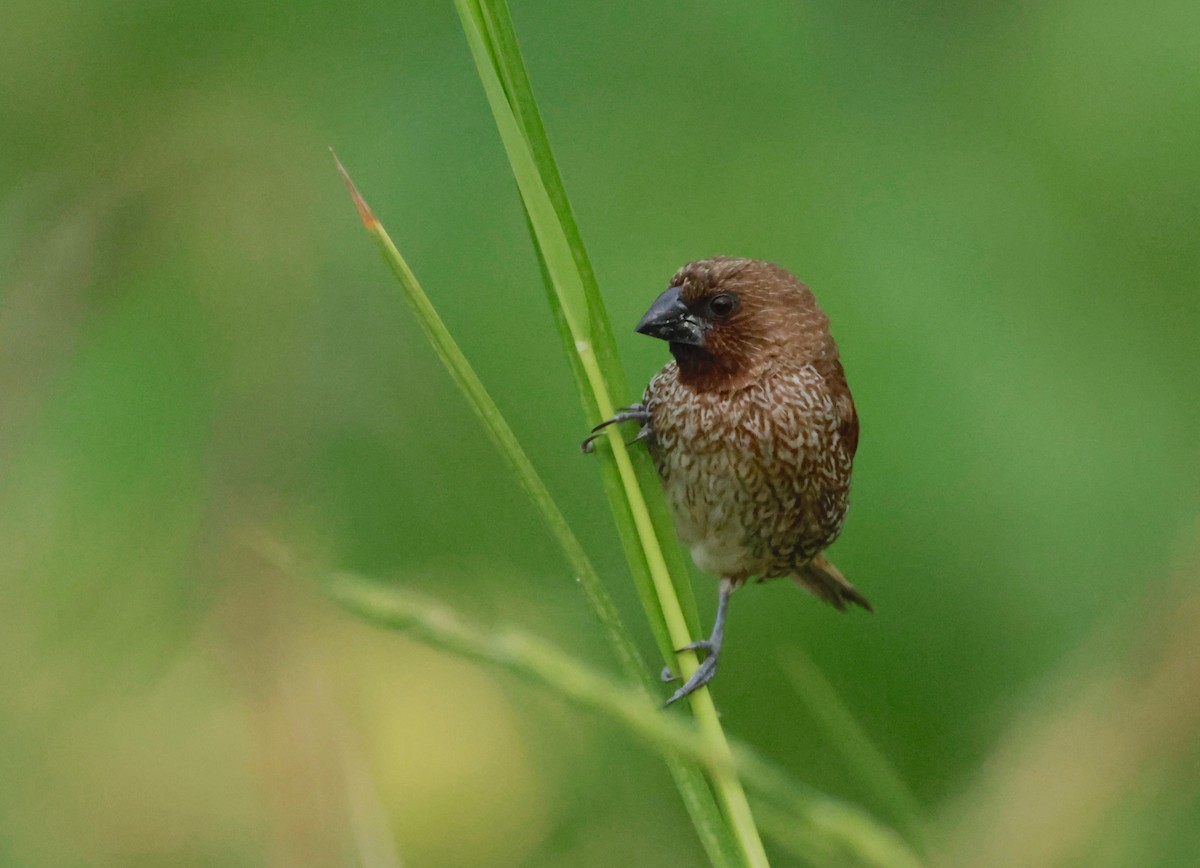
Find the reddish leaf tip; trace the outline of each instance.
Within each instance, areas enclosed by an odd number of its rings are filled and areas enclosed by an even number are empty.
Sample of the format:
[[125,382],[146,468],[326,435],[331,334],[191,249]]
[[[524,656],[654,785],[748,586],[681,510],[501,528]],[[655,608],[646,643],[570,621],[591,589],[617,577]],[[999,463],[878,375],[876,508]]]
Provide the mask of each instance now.
[[360,218],[365,228],[369,231],[375,231],[379,225],[379,222],[357,189],[333,148],[331,146],[330,151],[339,172],[356,207]]

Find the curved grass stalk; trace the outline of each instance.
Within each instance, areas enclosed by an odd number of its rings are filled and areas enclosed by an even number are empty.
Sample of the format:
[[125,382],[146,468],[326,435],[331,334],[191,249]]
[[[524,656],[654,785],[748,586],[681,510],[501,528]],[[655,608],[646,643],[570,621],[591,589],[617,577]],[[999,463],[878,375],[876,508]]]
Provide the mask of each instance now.
[[393,587],[375,584],[353,575],[340,574],[325,582],[325,591],[348,610],[379,625],[403,631],[431,645],[452,653],[504,669],[583,708],[603,714],[663,753],[681,756],[700,764],[713,775],[739,775],[763,800],[769,829],[780,845],[806,861],[824,864],[873,866],[877,868],[918,868],[923,864],[898,835],[859,809],[791,780],[742,744],[724,749],[701,736],[697,728],[678,716],[662,714],[644,693],[626,688],[577,661],[538,637],[513,629],[489,633],[472,624],[447,607]]
[[[505,3],[470,1],[509,112],[497,103],[496,108],[516,120],[544,196],[534,194],[537,201],[550,207],[538,207],[542,232],[541,239],[529,203],[525,203],[527,223],[541,267],[549,303],[575,379],[585,418],[593,423],[607,417],[596,397],[592,379],[582,365],[581,344],[591,347],[609,394],[623,401],[633,397],[617,352],[607,311],[547,139],[519,51]],[[636,450],[629,455],[658,536],[671,539],[674,527],[659,488],[656,472],[644,450]],[[662,550],[690,631],[699,631],[699,621],[686,560],[678,546],[669,546]],[[653,591],[643,551],[623,495],[610,502],[631,562],[647,590]],[[572,298],[573,289],[552,274],[546,258],[557,251],[560,273],[576,273],[585,303],[573,306],[586,313],[586,323],[577,316],[568,322],[566,298]],[[625,490],[614,461],[601,459],[597,462],[604,482],[615,493]],[[661,650],[669,661],[674,647],[664,629],[655,636],[662,639]],[[561,244],[542,245],[546,235],[565,241],[567,256]]]
[[[620,619],[614,603],[555,501],[520,443],[389,236],[358,191],[335,154],[335,161],[364,225],[374,239],[435,351],[543,518],[577,576],[626,677],[649,691],[657,686],[651,682],[651,674]],[[711,863],[720,866],[741,864],[734,841],[719,812],[712,793],[698,767],[669,754],[664,757]]]
[[576,574],[625,672],[631,674],[644,672],[645,664],[623,624],[612,599],[542,479],[480,379],[448,330],[403,257],[382,225],[374,215],[335,154],[334,159],[365,227],[375,240],[403,291],[405,299],[413,309],[418,322],[445,367],[542,516]]
[[848,770],[875,795],[881,806],[885,807],[892,821],[904,834],[909,843],[920,851],[925,852],[925,822],[919,802],[893,766],[864,730],[814,663],[800,649],[790,649],[788,653],[779,654],[784,671],[829,743],[841,756]]
[[[630,397],[602,299],[537,111],[504,0],[455,0],[480,76],[519,187],[551,306],[587,419],[594,422],[611,414],[615,396]],[[700,690],[690,700],[700,733],[685,727],[687,739],[654,738],[657,725],[681,725],[659,712],[627,723],[661,749],[712,864],[767,865],[766,856],[738,773],[769,799],[768,826],[781,845],[807,861],[847,864],[910,866],[919,864],[894,834],[854,808],[803,789],[744,748],[733,749],[726,738],[707,690]],[[679,548],[659,542],[670,538],[671,525],[653,468],[643,450],[628,452],[616,432],[609,432],[610,451],[598,454],[602,478],[643,606],[665,660],[699,631],[687,566]],[[397,250],[342,171],[366,227],[374,237],[437,352],[538,508],[576,571],[626,674],[647,687],[648,675],[602,584],[533,466]],[[571,683],[589,683],[586,670],[563,668],[556,679],[529,657],[509,654],[438,628],[448,626],[441,614],[426,620],[362,611],[370,618],[415,629],[434,644],[510,668],[583,704],[614,715],[615,706],[569,689]],[[699,663],[692,652],[675,657],[676,668],[688,677]],[[705,785],[697,762],[707,771],[714,790]],[[718,813],[714,792],[725,814]]]
[[[455,0],[476,66],[521,195],[544,270],[553,289],[551,300],[569,343],[565,350],[578,358],[572,364],[581,392],[591,393],[583,402],[599,411],[597,421],[613,414],[612,385],[626,384],[599,293],[590,277],[591,271],[549,149],[503,0]],[[686,679],[699,665],[694,651],[672,652],[692,642],[692,634],[681,601],[681,588],[687,585],[687,571],[672,574],[638,475],[618,431],[611,431],[607,437],[622,489],[605,486],[620,529],[627,533],[630,521],[642,554],[630,560],[648,616],[665,659],[673,662]],[[713,767],[709,776],[745,864],[758,868],[769,865],[747,798],[735,773]],[[729,752],[729,745],[707,688],[690,695],[691,709],[699,724],[702,738],[713,750]],[[652,594],[644,587],[648,576]]]

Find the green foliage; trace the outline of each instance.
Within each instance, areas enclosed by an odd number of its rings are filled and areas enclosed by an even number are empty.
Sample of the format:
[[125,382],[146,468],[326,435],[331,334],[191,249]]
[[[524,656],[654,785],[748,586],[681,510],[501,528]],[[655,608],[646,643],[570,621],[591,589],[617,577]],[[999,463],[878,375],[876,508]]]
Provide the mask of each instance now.
[[[642,865],[691,868],[708,857],[660,755],[597,712],[580,712],[517,679],[342,616],[326,599],[255,555],[271,539],[318,576],[347,570],[440,602],[466,624],[513,625],[636,689],[588,601],[584,575],[514,477],[373,256],[328,165],[331,144],[354,170],[593,566],[652,676],[664,634],[643,626],[641,545],[631,518],[615,533],[605,492],[625,490],[607,447],[585,459],[577,443],[599,416],[580,361],[563,362],[569,326],[549,308],[526,213],[453,3],[127,4],[9,0],[0,32],[0,762],[0,865]],[[849,520],[833,559],[877,606],[875,617],[841,618],[778,582],[739,591],[715,694],[724,729],[779,771],[903,830],[911,790],[937,864],[975,868],[1190,867],[1200,846],[1195,592],[1200,443],[1198,258],[1200,91],[1194,87],[1199,6],[1176,0],[1136,9],[1104,0],[1064,4],[539,3],[510,1],[547,135],[525,111],[529,83],[497,60],[500,85],[541,177],[562,176],[572,209],[543,181],[586,291],[595,272],[628,381],[608,380],[613,403],[631,403],[666,354],[630,329],[681,263],[718,253],[775,259],[809,283],[831,318],[864,425]],[[793,813],[746,785],[772,864],[808,864],[779,843]],[[699,619],[689,612],[686,571],[664,550],[690,636],[712,621],[713,582],[695,575]],[[812,699],[830,684],[857,728]],[[628,455],[655,518],[654,485],[635,449]],[[501,9],[478,28],[500,47],[509,29]],[[800,829],[810,862],[838,861]],[[795,659],[813,660],[820,683],[793,669]]]
[[[446,328],[397,248],[357,191],[341,164],[337,163],[367,230],[372,234],[418,320],[449,372],[539,511],[579,578],[589,601],[629,681],[651,687],[650,673],[620,622],[611,599],[593,567],[535,469],[483,385]],[[721,820],[710,791],[697,770],[683,763],[670,751],[665,756],[706,850],[715,865],[737,859],[729,829]],[[660,608],[651,609],[653,623],[665,631]],[[713,775],[729,777],[728,763],[711,768]],[[640,552],[636,537],[626,546]],[[644,557],[636,562],[644,566]]]
[[611,718],[668,756],[680,756],[703,765],[715,779],[739,774],[767,800],[772,830],[777,832],[779,844],[795,856],[828,864],[876,866],[880,868],[917,868],[921,863],[898,837],[858,809],[792,782],[741,745],[732,752],[705,739],[702,731],[661,713],[643,693],[621,688],[537,638],[511,629],[488,635],[443,607],[395,589],[380,588],[353,576],[339,575],[325,583],[328,594],[347,609],[382,626],[403,631],[446,651],[503,668],[550,691],[585,709]]
[[[626,379],[615,350],[608,318],[545,136],[503,0],[480,3],[456,0],[476,65],[521,193],[555,316],[572,366],[585,410],[595,409],[602,420],[615,413],[614,389],[624,392]],[[696,637],[685,617],[680,593],[694,611],[686,570],[677,564],[674,574],[669,569],[660,535],[667,524],[664,518],[655,525],[642,483],[649,475],[644,456],[640,480],[619,431],[610,429],[607,437],[620,488],[612,483],[613,467],[605,467],[606,491],[646,613],[664,658],[688,678],[699,666],[695,652],[683,649]],[[676,780],[712,860],[726,859],[716,843],[732,836],[745,866],[764,866],[768,863],[747,801],[735,774],[710,768],[711,782],[723,811],[728,834],[718,826],[707,797],[696,780],[676,773]],[[689,699],[705,739],[717,750],[728,751],[724,733],[707,690],[700,690]],[[661,498],[657,497],[657,515],[665,516]]]

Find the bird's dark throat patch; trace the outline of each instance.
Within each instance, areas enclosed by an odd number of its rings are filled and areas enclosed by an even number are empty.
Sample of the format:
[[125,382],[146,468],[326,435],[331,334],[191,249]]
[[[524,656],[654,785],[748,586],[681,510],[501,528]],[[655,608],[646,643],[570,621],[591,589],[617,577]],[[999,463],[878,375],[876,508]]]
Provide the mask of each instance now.
[[682,372],[686,374],[694,372],[698,373],[708,370],[716,365],[716,359],[708,350],[703,347],[685,343],[669,342],[670,351],[677,362]]
[[692,387],[701,389],[722,390],[743,385],[741,381],[744,372],[740,366],[733,366],[704,347],[688,344],[671,342],[669,348],[679,368],[681,382]]

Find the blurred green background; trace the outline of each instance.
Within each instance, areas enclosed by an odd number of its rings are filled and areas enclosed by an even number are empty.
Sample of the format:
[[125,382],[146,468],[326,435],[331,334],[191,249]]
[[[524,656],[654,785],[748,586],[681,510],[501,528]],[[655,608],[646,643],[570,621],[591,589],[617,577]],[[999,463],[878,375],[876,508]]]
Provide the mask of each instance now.
[[[453,9],[447,2],[5,2],[0,25],[0,866],[415,866],[700,865],[704,858],[662,762],[624,735],[512,679],[359,624],[262,558],[263,545],[281,546],[312,570],[351,569],[433,595],[484,623],[517,623],[609,672],[613,662],[566,565],[411,320],[337,178],[326,147],[335,146],[558,495],[648,655],[653,651],[592,466],[576,448],[586,427],[558,346],[514,187]],[[878,811],[812,720],[795,677],[800,654],[812,658],[927,809],[944,865],[1192,866],[1200,849],[1200,94],[1200,4],[1176,0],[1140,7],[1103,0],[1034,3],[514,3],[512,9],[534,85],[634,383],[643,383],[665,360],[665,348],[630,328],[679,264],[718,253],[774,259],[810,283],[832,320],[863,420],[852,512],[834,559],[876,605],[877,616],[840,616],[780,581],[738,594],[715,694],[727,728],[804,781]],[[706,624],[716,601],[711,577],[695,578]]]

